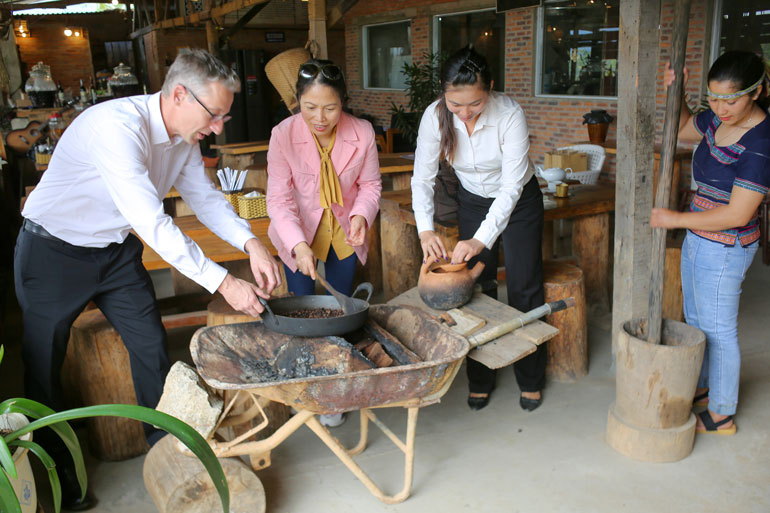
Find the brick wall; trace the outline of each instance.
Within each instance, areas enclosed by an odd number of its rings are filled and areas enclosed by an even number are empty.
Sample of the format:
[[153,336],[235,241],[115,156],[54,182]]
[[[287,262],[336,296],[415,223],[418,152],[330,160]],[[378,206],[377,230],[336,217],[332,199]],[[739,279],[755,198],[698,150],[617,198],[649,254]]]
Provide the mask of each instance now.
[[68,37],[64,35],[65,24],[63,20],[35,20],[34,22],[28,21],[29,29],[32,37],[26,38],[16,37],[23,71],[23,80],[25,84],[30,70],[37,62],[41,61],[50,66],[54,82],[61,82],[63,88],[70,88],[75,95],[79,91],[79,79],[86,80],[93,75],[92,59],[89,41],[88,37]]
[[[531,158],[538,163],[542,163],[544,153],[553,148],[588,140],[587,129],[582,123],[582,115],[593,109],[605,109],[615,117],[617,110],[617,100],[602,100],[535,97],[534,90],[536,47],[536,8],[513,10],[506,13],[505,58],[505,92],[517,100],[525,110],[531,137]],[[345,17],[346,28],[345,39],[347,75],[351,106],[356,113],[365,113],[374,116],[379,124],[389,126],[391,102],[406,104],[406,94],[396,91],[364,90],[362,86],[361,25],[403,19],[412,19],[412,57],[418,63],[423,53],[430,50],[432,16],[444,12],[458,12],[492,6],[496,3],[471,0],[466,1],[396,0],[370,0],[357,4]],[[703,72],[708,63],[709,14],[706,0],[693,0],[688,38],[687,63],[691,76],[687,88],[692,98],[691,106],[699,102]],[[660,74],[668,57],[673,21],[673,0],[663,0],[661,20]],[[662,132],[665,91],[660,84],[657,93],[657,117],[658,135]],[[604,168],[606,178],[614,179],[614,158],[609,155]],[[616,122],[610,125],[608,140],[616,140]]]

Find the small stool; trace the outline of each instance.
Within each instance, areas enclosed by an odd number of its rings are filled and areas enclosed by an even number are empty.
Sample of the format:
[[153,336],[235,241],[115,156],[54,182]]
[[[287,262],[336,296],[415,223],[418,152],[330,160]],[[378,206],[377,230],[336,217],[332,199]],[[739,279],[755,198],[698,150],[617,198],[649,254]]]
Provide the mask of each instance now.
[[545,322],[559,329],[560,333],[547,343],[547,357],[546,374],[548,378],[561,382],[571,382],[588,374],[588,356],[586,314],[586,301],[583,274],[581,269],[571,263],[550,260],[543,262],[543,277],[546,303],[570,297],[575,299],[575,306],[545,317]]
[[[119,334],[98,309],[84,311],[73,323],[63,370],[63,381],[72,385],[82,404],[87,406],[102,404],[137,404],[128,353]],[[92,454],[100,460],[120,461],[144,454],[149,449],[141,423],[134,420],[117,417],[92,417],[87,419],[88,437]]]
[[[261,440],[269,437],[291,417],[291,411],[289,406],[259,396],[258,401],[268,419],[268,425],[250,437],[250,440]],[[214,326],[256,321],[261,320],[234,310],[221,296],[217,297],[207,305],[207,326]],[[261,424],[264,420],[258,415],[249,421],[222,428],[231,430],[231,439]],[[249,454],[250,463],[254,471],[270,466],[270,453],[264,454]],[[235,405],[227,415],[233,416],[244,413],[249,409],[250,405],[247,401]],[[215,390],[223,399],[226,407],[238,391],[234,390]]]

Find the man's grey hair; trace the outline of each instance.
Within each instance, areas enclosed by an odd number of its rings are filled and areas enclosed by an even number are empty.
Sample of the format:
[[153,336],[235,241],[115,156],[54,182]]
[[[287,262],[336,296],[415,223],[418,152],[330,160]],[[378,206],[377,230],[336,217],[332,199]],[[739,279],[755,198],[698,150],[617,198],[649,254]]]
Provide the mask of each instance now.
[[194,94],[203,94],[210,84],[218,81],[233,93],[239,92],[241,85],[237,74],[216,57],[204,50],[195,48],[181,48],[169,69],[162,87],[162,94],[167,97],[171,95],[174,87],[180,84],[192,90]]

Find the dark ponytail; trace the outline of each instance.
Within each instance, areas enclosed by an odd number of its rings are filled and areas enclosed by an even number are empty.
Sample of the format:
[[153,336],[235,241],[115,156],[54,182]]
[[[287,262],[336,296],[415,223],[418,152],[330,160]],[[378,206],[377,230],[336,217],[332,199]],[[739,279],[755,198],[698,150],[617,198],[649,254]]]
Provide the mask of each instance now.
[[444,63],[441,71],[440,82],[442,93],[437,106],[437,113],[439,122],[440,142],[440,157],[450,163],[453,161],[457,143],[452,114],[446,105],[445,94],[449,87],[479,84],[484,90],[490,91],[492,82],[491,73],[486,58],[474,50],[471,45],[469,45],[450,56]]
[[739,91],[749,88],[757,82],[762,79],[762,90],[756,102],[763,110],[767,110],[770,105],[770,98],[768,94],[768,87],[769,83],[766,65],[761,57],[750,51],[735,50],[724,53],[712,64],[707,77],[708,82],[715,81],[719,82],[726,81],[732,82]]

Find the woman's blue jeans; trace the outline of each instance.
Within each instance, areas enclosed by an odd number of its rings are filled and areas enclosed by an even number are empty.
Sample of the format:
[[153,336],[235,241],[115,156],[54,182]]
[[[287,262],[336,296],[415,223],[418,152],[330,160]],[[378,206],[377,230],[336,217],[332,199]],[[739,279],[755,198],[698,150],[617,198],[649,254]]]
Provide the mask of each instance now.
[[742,282],[758,248],[757,242],[743,248],[738,241],[732,248],[700,237],[688,231],[682,247],[681,266],[681,275],[684,303],[684,313],[687,324],[698,328],[706,334],[706,347],[703,364],[698,383],[699,388],[709,387],[709,410],[722,415],[735,415],[738,400],[740,367],[740,351],[738,343],[738,313]]

